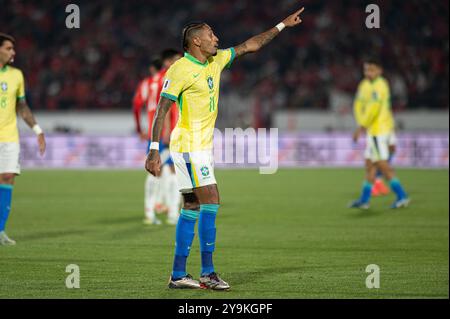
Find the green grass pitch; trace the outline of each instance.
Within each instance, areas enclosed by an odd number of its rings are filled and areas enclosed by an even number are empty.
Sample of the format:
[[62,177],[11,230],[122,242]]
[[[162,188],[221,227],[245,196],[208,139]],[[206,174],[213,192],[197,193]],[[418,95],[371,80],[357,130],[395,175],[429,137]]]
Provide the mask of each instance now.
[[[174,250],[174,226],[146,226],[142,224],[144,171],[24,171],[14,187],[12,210],[7,227],[8,234],[18,242],[14,247],[0,247],[0,298],[331,298],[448,298],[449,288],[449,179],[448,170],[399,170],[398,174],[413,200],[409,208],[396,211],[388,209],[395,196],[375,198],[369,211],[348,210],[346,204],[358,196],[363,176],[362,169],[279,170],[275,175],[259,175],[256,170],[220,170],[216,172],[222,203],[217,219],[218,232],[215,258],[216,269],[233,288],[226,293],[206,290],[169,290],[167,286]],[[365,287],[366,267],[369,263],[380,266],[380,289],[369,289]],[[70,263],[80,266],[80,289],[65,288],[66,268]],[[188,262],[188,271],[197,278],[200,270],[199,244],[197,235]]]

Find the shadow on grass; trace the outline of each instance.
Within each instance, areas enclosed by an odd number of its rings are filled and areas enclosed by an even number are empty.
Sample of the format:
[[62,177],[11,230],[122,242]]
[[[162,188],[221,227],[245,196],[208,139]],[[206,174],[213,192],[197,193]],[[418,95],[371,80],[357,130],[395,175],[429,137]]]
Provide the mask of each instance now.
[[30,241],[46,239],[51,239],[65,237],[75,235],[81,235],[91,232],[83,228],[83,230],[58,230],[52,231],[50,230],[39,232],[30,233],[25,235],[19,236],[17,236],[17,239],[21,241]]
[[233,272],[231,275],[229,280],[235,282],[234,286],[246,285],[249,283],[255,283],[267,277],[271,277],[275,272],[277,275],[282,274],[294,273],[299,274],[299,280],[301,274],[305,271],[305,267],[266,267],[268,268],[263,268],[256,270],[241,272]]
[[136,216],[130,216],[111,218],[113,217],[102,219],[96,220],[96,224],[110,225],[123,224],[132,224],[141,223],[144,218],[144,214],[141,214],[143,215],[138,217]]
[[383,216],[385,214],[387,210],[379,210],[370,208],[366,210],[358,209],[349,209],[351,208],[348,209],[352,211],[350,212],[352,213],[348,214],[348,217],[357,219],[366,218],[371,218]]
[[127,240],[138,237],[143,236],[150,239],[155,237],[151,236],[165,232],[169,232],[175,236],[175,226],[171,225],[161,224],[163,225],[149,225],[138,224],[131,226],[124,229],[109,231],[104,233],[109,240],[116,241],[122,241]]

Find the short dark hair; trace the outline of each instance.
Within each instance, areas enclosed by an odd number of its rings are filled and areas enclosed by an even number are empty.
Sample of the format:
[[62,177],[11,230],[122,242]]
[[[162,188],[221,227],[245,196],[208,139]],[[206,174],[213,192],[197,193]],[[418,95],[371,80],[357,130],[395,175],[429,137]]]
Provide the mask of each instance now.
[[181,55],[181,54],[178,50],[171,48],[167,49],[166,49],[161,52],[161,60],[164,61],[167,59],[170,59],[176,56],[177,55]]
[[369,56],[364,59],[364,63],[376,65],[379,67],[382,67],[382,64],[380,59],[376,56]]
[[183,27],[182,36],[182,46],[184,51],[187,51],[189,42],[194,32],[194,31],[199,29],[206,25],[206,23],[202,21],[195,21],[188,23]]
[[10,35],[3,33],[0,32],[0,46],[2,46],[5,40],[6,41],[11,41],[14,45],[15,43],[15,38]]
[[153,57],[151,61],[149,66],[152,67],[152,66],[156,68],[159,71],[162,67],[162,61],[160,57]]

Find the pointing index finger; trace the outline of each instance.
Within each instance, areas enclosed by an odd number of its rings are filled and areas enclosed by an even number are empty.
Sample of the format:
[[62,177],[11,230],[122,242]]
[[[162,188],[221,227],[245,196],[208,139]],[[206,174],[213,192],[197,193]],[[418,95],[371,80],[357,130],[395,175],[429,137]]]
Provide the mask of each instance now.
[[304,11],[304,7],[303,7],[294,14],[298,15],[300,14]]

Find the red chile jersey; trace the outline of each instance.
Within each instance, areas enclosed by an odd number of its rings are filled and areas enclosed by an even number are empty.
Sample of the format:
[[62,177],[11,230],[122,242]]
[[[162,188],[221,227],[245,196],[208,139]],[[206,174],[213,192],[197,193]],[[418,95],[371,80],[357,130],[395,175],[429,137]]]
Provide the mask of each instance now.
[[[160,97],[160,94],[163,86],[165,74],[168,69],[163,69],[153,76],[147,77],[139,83],[133,99],[133,109],[136,126],[136,130],[138,133],[142,133],[140,122],[141,109],[145,105],[148,116],[148,138],[151,139],[151,131],[153,120]],[[178,120],[178,110],[175,102],[170,109],[167,116],[170,116],[170,133],[175,126]],[[166,129],[163,125],[163,133]]]

